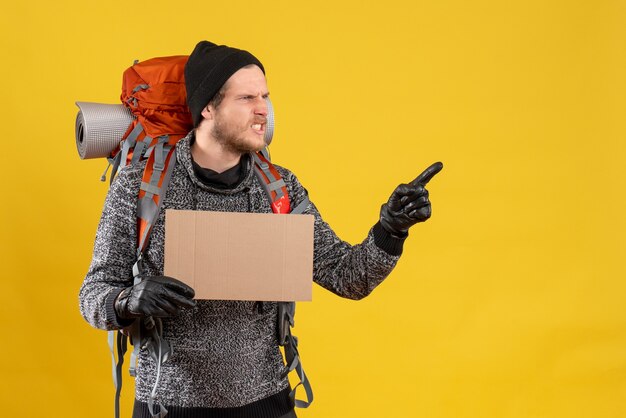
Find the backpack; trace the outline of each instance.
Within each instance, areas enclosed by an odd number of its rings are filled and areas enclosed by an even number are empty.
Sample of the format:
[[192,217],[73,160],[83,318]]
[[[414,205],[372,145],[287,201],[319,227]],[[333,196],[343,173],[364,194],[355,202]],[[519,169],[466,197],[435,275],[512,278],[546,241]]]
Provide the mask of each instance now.
[[[138,228],[137,261],[133,267],[134,282],[138,283],[143,278],[142,258],[148,242],[153,225],[157,218],[176,160],[176,143],[191,131],[193,124],[186,102],[184,71],[188,56],[174,56],[149,59],[141,63],[137,61],[123,73],[121,101],[133,116],[120,141],[114,140],[107,158],[109,163],[101,180],[105,179],[109,167],[113,166],[110,183],[120,168],[147,159],[139,192],[138,209]],[[113,364],[113,379],[116,390],[115,399],[115,417],[120,418],[119,402],[122,385],[122,368],[129,338],[134,347],[130,361],[130,375],[136,376],[136,359],[141,348],[147,349],[157,364],[157,377],[148,404],[152,417],[163,418],[168,412],[156,397],[161,365],[166,362],[173,349],[162,337],[162,324],[160,319],[148,317],[137,320],[127,329],[109,332],[109,343]],[[286,366],[285,376],[295,369],[300,382],[291,390],[290,397],[296,407],[307,408],[313,400],[312,389],[302,367],[297,347],[298,339],[290,333],[294,324],[295,302],[278,302],[278,316],[277,331],[279,344],[284,347]],[[276,168],[271,164],[269,152],[266,148],[253,155],[255,174],[269,198],[273,213],[302,213],[308,204],[307,198],[295,208],[291,207],[286,185]],[[128,123],[128,116],[118,112],[115,117],[108,111],[92,116],[79,112],[76,124],[77,145],[83,158],[79,144],[84,146],[85,126],[91,119],[117,119],[108,123],[119,126]],[[269,111],[265,141],[270,144],[273,133],[274,123],[271,103],[267,98]],[[301,384],[305,390],[307,401],[296,399],[296,390]],[[111,132],[101,122],[97,129],[99,134]],[[86,103],[77,101],[79,108],[87,110]],[[108,105],[89,104],[97,106],[114,106]]]

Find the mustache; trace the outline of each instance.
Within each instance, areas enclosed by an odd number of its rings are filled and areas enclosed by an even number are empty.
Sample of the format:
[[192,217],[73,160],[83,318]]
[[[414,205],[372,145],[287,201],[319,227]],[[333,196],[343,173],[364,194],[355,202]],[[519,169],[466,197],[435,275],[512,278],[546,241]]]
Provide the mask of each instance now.
[[253,120],[253,124],[259,123],[262,124],[266,124],[267,122],[267,118],[265,117],[255,117]]

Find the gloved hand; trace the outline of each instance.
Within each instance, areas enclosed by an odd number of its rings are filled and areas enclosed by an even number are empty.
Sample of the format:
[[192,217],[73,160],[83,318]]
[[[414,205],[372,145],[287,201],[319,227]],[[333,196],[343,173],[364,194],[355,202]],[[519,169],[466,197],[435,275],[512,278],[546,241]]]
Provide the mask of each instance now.
[[114,309],[119,318],[124,319],[128,319],[151,316],[156,317],[163,317],[174,316],[184,307],[192,307],[196,305],[193,299],[195,293],[193,289],[187,285],[173,278],[165,276],[148,276],[136,285],[126,288],[119,294],[114,303]]
[[440,161],[431,165],[414,180],[408,184],[401,184],[394,190],[387,203],[382,205],[380,216],[380,222],[384,229],[396,238],[406,238],[409,228],[416,223],[425,221],[431,217],[431,205],[428,198],[429,194],[425,187],[428,182],[444,167]]

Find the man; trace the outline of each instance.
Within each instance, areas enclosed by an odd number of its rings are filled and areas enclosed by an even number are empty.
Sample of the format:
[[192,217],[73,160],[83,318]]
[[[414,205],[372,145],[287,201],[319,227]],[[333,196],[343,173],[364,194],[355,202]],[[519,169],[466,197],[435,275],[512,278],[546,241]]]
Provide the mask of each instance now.
[[[277,303],[264,303],[261,309],[253,302],[237,301],[193,300],[194,290],[175,279],[163,276],[164,210],[160,212],[143,259],[143,280],[133,286],[132,275],[137,240],[136,219],[137,198],[144,166],[139,164],[121,170],[112,185],[106,200],[97,233],[92,262],[80,292],[80,308],[85,319],[95,327],[110,330],[127,327],[137,318],[162,318],[163,337],[176,348],[160,369],[146,349],[139,354],[134,417],[150,417],[148,404],[155,380],[159,374],[158,399],[168,410],[168,417],[247,417],[262,418],[295,417],[277,337]],[[177,160],[162,208],[241,212],[271,212],[270,204],[261,185],[253,174],[251,153],[263,149],[268,110],[265,98],[269,95],[263,65],[249,52],[204,41],[198,44],[189,58],[185,71],[187,98],[195,129],[177,144]],[[323,220],[313,204],[309,203],[304,213],[314,215],[314,282],[340,296],[353,299],[364,298],[390,273],[399,258],[409,227],[430,217],[431,209],[425,185],[443,166],[437,162],[410,184],[400,185],[382,207],[380,219],[361,244],[352,246],[340,240]],[[292,207],[307,199],[307,192],[290,171],[276,166],[286,183]]]

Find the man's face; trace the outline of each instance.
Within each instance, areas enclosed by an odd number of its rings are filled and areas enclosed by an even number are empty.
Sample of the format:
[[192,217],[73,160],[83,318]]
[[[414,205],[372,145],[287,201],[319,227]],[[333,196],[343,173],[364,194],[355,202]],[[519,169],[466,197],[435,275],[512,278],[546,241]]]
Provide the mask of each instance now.
[[268,111],[267,105],[265,100],[269,95],[265,77],[261,69],[255,65],[237,70],[227,81],[223,99],[216,109],[210,104],[209,109],[212,116],[212,122],[211,134],[221,145],[230,151],[240,153],[255,152],[265,148],[264,137]]

